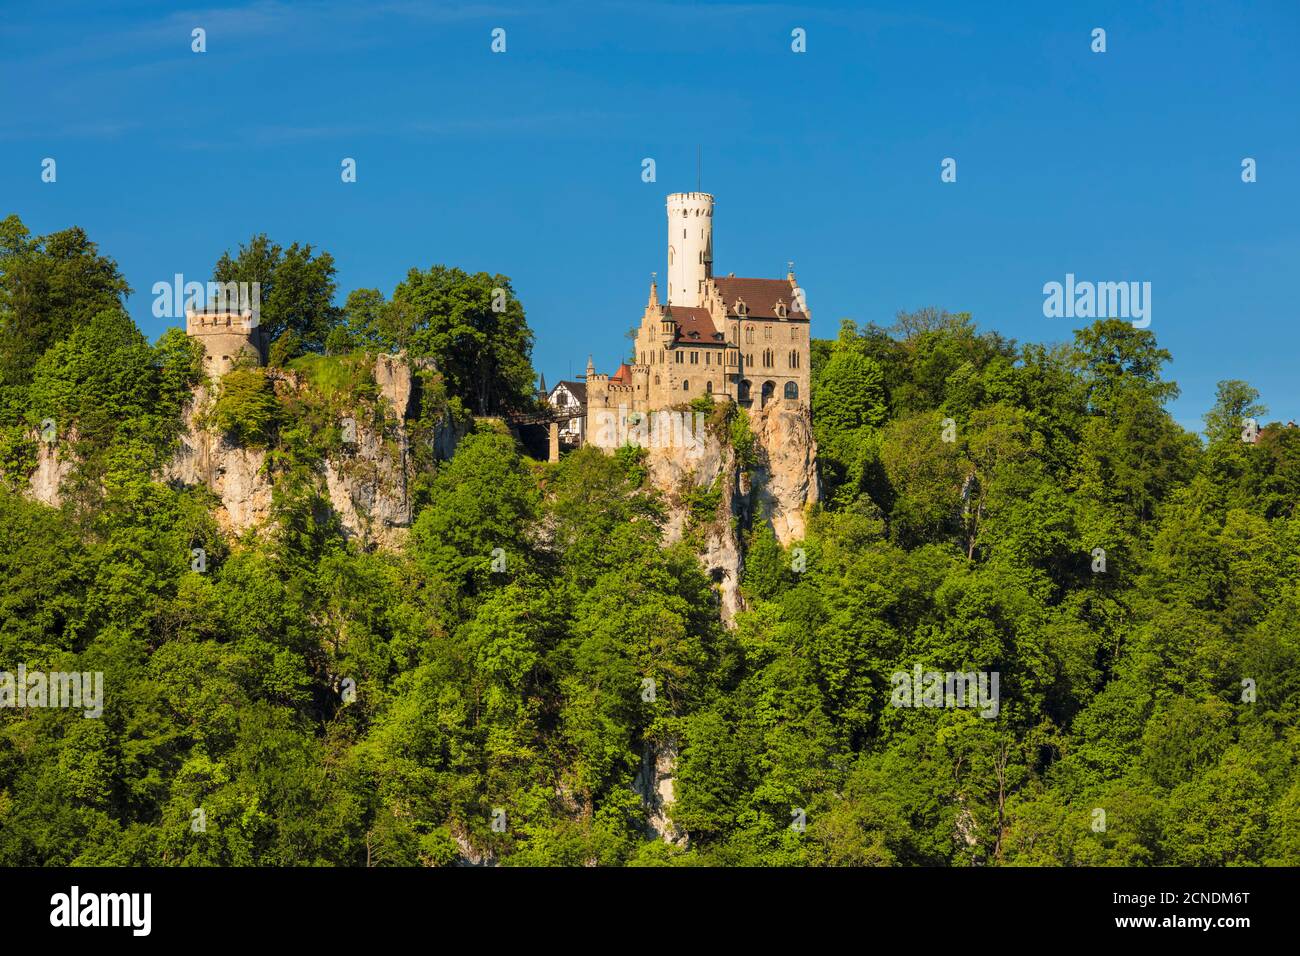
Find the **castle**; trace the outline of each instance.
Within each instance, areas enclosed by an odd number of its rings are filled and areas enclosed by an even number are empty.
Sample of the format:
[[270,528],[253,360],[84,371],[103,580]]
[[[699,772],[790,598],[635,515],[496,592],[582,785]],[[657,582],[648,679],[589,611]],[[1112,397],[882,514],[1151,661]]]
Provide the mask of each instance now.
[[666,301],[660,303],[657,281],[651,283],[648,301],[635,339],[634,364],[623,363],[613,375],[597,373],[589,357],[586,376],[587,436],[594,441],[600,432],[597,422],[616,414],[622,427],[631,416],[681,405],[703,396],[760,409],[776,402],[807,406],[809,400],[810,314],[792,267],[784,280],[713,276],[712,223],[714,196],[701,192],[674,193],[667,197],[668,234],[667,239],[668,288]]
[[186,334],[199,340],[204,348],[203,372],[213,378],[219,378],[234,367],[242,354],[259,364],[264,364],[266,358],[263,331],[256,323],[252,312],[202,311],[186,309]]

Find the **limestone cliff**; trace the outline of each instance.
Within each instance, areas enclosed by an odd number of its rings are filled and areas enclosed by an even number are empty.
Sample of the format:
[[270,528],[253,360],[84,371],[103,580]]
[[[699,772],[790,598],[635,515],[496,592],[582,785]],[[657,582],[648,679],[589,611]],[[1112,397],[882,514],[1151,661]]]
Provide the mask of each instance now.
[[646,831],[649,836],[679,846],[685,845],[689,839],[686,834],[678,832],[669,818],[668,810],[675,799],[675,776],[678,754],[676,741],[670,740],[658,745],[649,741],[644,742],[641,766],[634,780],[633,788],[640,796],[646,811]]
[[[364,401],[353,395],[340,395],[337,400],[356,409],[349,417],[345,440],[323,457],[318,466],[319,490],[338,519],[344,534],[366,547],[394,548],[399,545],[412,521],[410,483],[415,466],[412,443],[421,404],[419,371],[432,366],[398,355],[378,355],[363,377]],[[215,518],[223,530],[236,534],[271,524],[274,482],[265,448],[241,447],[211,425],[209,419],[220,384],[208,381],[198,386],[184,412],[183,427],[175,453],[157,478],[181,486],[205,486],[216,498]],[[36,447],[36,466],[27,479],[27,496],[51,506],[60,507],[65,495],[64,482],[76,466],[76,431],[46,443],[35,433],[30,437]],[[445,417],[430,430],[427,417],[419,436],[433,459],[444,460],[452,456],[462,431]],[[265,373],[281,397],[305,397],[313,388],[301,372],[270,368]]]
[[[748,413],[753,440],[750,468],[742,468],[728,435],[722,428],[691,428],[696,441],[649,442],[647,461],[650,482],[662,493],[669,509],[664,531],[665,544],[692,536],[702,565],[718,587],[721,618],[729,627],[743,604],[740,589],[745,531],[759,521],[769,522],[782,546],[789,546],[805,537],[807,508],[819,500],[815,442],[809,409],[781,402]],[[645,808],[647,834],[681,846],[687,838],[673,829],[669,810],[674,800],[677,752],[675,741],[645,741],[641,768],[633,785]],[[700,505],[713,510],[701,520]]]
[[766,516],[782,546],[787,547],[805,536],[807,507],[819,501],[820,493],[816,469],[816,446],[809,409],[777,403],[751,416],[759,457],[752,488],[758,513]]
[[272,502],[271,485],[265,466],[266,454],[264,450],[239,448],[205,425],[204,418],[215,396],[206,384],[195,389],[194,397],[185,413],[185,427],[175,456],[163,471],[163,480],[183,485],[205,485],[220,501],[215,516],[222,529],[236,533],[268,521]]
[[33,432],[30,436],[37,449],[37,466],[28,479],[28,496],[52,507],[59,507],[62,503],[62,484],[71,472],[75,463],[73,459],[61,450],[75,444],[76,438],[75,434],[68,436],[67,441],[42,441],[38,432]]
[[[809,409],[780,401],[749,413],[754,440],[754,465],[751,471],[741,468],[726,435],[709,429],[696,429],[698,441],[683,443],[650,443],[647,460],[651,483],[662,493],[669,506],[664,543],[672,543],[692,532],[700,549],[700,562],[718,585],[723,621],[730,623],[742,604],[739,587],[743,555],[743,532],[757,521],[768,521],[783,547],[805,537],[807,508],[819,500],[815,443]],[[717,510],[711,520],[699,521],[694,508],[710,490],[717,498]]]
[[[413,365],[400,355],[375,356],[372,376],[377,393],[376,408],[364,415],[361,410],[347,417],[344,443],[324,458],[319,467],[320,489],[340,523],[343,533],[366,547],[394,548],[400,544],[413,519],[409,490],[412,462],[410,419],[418,412],[418,382]],[[268,523],[271,517],[273,483],[264,450],[240,448],[205,422],[214,398],[206,386],[198,388],[188,410],[178,452],[163,474],[164,479],[184,485],[205,485],[220,501],[215,515],[222,528],[236,534]],[[434,458],[449,458],[454,451],[460,432],[446,421],[430,437]],[[274,369],[268,371],[280,392],[305,393],[311,386],[299,373]]]

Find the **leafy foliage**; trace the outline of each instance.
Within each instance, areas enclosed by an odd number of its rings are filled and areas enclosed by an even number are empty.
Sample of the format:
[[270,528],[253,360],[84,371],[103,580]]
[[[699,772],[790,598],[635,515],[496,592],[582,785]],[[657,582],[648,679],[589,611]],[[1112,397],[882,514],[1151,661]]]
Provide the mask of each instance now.
[[[151,347],[120,310],[115,268],[75,236],[34,240],[11,218],[0,235],[0,310],[44,317],[6,344],[8,394],[0,460],[0,659],[34,669],[103,672],[103,718],[44,708],[0,709],[0,863],[7,865],[450,865],[465,857],[519,865],[1297,865],[1300,861],[1300,429],[1264,422],[1257,443],[1242,442],[1240,419],[1265,414],[1248,383],[1223,382],[1202,443],[1169,419],[1165,353],[1148,331],[1100,321],[1061,346],[1018,346],[937,309],[902,314],[890,330],[846,323],[835,340],[813,342],[813,420],[827,493],[801,541],[781,543],[751,498],[735,627],[719,621],[717,584],[701,570],[692,534],[725,518],[720,483],[666,501],[651,485],[645,451],[579,449],[554,465],[527,460],[504,429],[479,421],[447,462],[432,461],[429,419],[408,421],[417,512],[404,549],[369,553],[344,537],[315,479],[345,413],[387,435],[366,349],[402,346],[439,364],[424,374],[422,407],[502,410],[526,399],[530,336],[520,307],[494,313],[490,294],[505,278],[440,269],[411,273],[393,297],[353,293],[342,324],[320,319],[325,258],[253,240],[228,267],[279,284],[284,365],[224,375],[212,415],[241,444],[264,443],[275,480],[276,535],[231,539],[216,527],[208,493],[159,482],[201,367],[193,343],[172,332]],[[998,713],[892,705],[892,676],[912,669],[999,673]],[[32,429],[50,416],[76,465],[66,506],[54,510],[18,495],[39,448]],[[643,800],[657,761],[672,767],[671,823],[685,845],[650,838]],[[709,433],[755,469],[762,455],[745,415],[710,409]],[[671,507],[692,518],[683,541],[663,543]],[[25,290],[76,273],[68,298]]]

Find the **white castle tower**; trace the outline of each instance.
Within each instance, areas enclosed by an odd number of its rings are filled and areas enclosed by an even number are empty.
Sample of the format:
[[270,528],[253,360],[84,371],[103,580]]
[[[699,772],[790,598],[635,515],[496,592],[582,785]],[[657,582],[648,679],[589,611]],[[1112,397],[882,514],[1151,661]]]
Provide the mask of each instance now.
[[713,195],[701,192],[671,193],[667,198],[668,236],[668,304],[697,308],[704,304],[705,280],[712,276],[712,225]]

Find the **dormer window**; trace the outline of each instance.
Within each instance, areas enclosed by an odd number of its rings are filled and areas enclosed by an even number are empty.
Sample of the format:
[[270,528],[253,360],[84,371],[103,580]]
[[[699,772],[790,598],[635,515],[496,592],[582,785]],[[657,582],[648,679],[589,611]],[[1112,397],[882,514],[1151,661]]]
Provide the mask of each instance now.
[[785,304],[782,300],[778,299],[774,307],[774,310],[777,317],[782,319],[786,318],[788,314],[788,310]]
[[748,314],[748,308],[742,299],[737,299],[737,300],[733,307],[736,315],[742,317],[742,318]]

